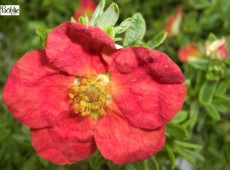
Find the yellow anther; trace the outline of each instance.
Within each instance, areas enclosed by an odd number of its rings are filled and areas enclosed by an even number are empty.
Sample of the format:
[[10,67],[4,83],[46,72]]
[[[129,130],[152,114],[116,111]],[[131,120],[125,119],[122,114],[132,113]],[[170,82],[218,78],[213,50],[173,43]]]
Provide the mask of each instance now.
[[96,120],[99,116],[103,115],[106,115],[105,108],[110,108],[108,103],[111,103],[112,98],[110,94],[110,87],[109,80],[108,76],[107,76],[103,74],[98,74],[100,75],[89,76],[87,75],[83,77],[77,78],[75,80],[72,86],[71,87],[69,95],[70,98],[73,99],[74,109],[75,113],[79,113],[83,116],[92,115]]

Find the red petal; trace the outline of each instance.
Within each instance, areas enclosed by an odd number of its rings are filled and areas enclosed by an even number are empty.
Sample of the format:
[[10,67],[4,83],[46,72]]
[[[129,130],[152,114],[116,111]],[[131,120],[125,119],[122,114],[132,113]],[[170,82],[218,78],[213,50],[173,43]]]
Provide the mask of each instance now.
[[100,29],[96,27],[87,26],[72,22],[67,22],[62,24],[56,28],[48,35],[46,47],[46,51],[49,61],[55,66],[59,69],[68,73],[72,75],[76,75],[83,76],[87,73],[90,74],[94,74],[98,73],[105,72],[105,67],[103,61],[102,63],[101,54],[104,49],[111,49],[115,48],[113,40]]
[[81,117],[77,115],[74,115],[71,117],[63,120],[56,126],[48,128],[38,129],[31,130],[32,145],[41,157],[59,165],[72,164],[88,158],[95,150],[96,148],[95,142],[93,136],[94,131],[95,123],[91,116]]
[[110,69],[112,73],[111,75],[112,93],[113,98],[122,112],[130,121],[134,125],[141,128],[152,129],[160,127],[168,123],[181,108],[183,104],[186,93],[186,89],[185,85],[181,84],[184,80],[183,74],[177,65],[172,61],[163,53],[141,47],[130,48],[121,50],[112,56],[115,58]]
[[57,70],[53,69],[48,62],[44,51],[33,51],[25,54],[13,67],[11,71],[3,91],[3,98],[4,102],[15,117],[16,118],[26,125],[35,128],[39,128],[56,124],[56,122],[65,116],[70,112],[71,101],[68,95],[68,89],[71,84],[74,80],[74,77],[72,77],[60,74]]
[[107,113],[107,115],[100,118],[97,124],[95,132],[95,139],[97,146],[99,150],[105,158],[111,160],[117,164],[121,164],[143,160],[144,160],[161,150],[165,143],[165,139],[164,128],[161,128],[153,130],[146,130],[137,128],[131,125],[128,120],[124,117],[119,116],[116,112]]

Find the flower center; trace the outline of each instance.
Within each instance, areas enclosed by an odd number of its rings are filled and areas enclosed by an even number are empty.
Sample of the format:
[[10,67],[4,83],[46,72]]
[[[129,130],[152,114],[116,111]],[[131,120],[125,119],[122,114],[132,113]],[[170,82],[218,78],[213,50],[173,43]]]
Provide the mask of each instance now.
[[83,116],[92,115],[95,119],[99,119],[97,118],[102,115],[106,115],[105,109],[110,106],[109,105],[110,101],[111,102],[112,98],[110,94],[109,74],[99,74],[97,75],[91,76],[77,77],[74,82],[74,83],[71,87],[70,94],[69,92],[69,97],[73,100],[75,113],[79,113]]

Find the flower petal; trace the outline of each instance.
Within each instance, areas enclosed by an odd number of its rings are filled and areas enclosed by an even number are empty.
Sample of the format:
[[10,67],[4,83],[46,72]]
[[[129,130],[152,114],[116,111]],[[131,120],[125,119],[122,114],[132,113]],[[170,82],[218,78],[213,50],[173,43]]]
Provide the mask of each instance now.
[[59,73],[59,71],[52,68],[47,59],[44,51],[32,51],[25,54],[13,67],[11,71],[3,91],[3,100],[9,109],[16,119],[20,120],[24,124],[33,128],[39,128],[54,125],[59,120],[65,116],[70,113],[71,102],[72,102],[68,96],[68,89],[71,84],[74,80],[74,77],[64,75]]
[[137,128],[130,124],[128,120],[125,117],[121,116],[114,112],[110,112],[105,116],[100,118],[97,124],[95,132],[95,139],[97,146],[99,150],[105,158],[111,160],[117,164],[121,164],[143,160],[144,160],[161,150],[165,143],[165,136],[163,127],[158,129],[152,130],[146,130]]
[[76,75],[83,76],[87,73],[90,74],[94,74],[98,73],[105,72],[105,67],[103,62],[101,58],[101,54],[104,49],[116,49],[113,40],[100,29],[96,27],[87,26],[83,25],[73,22],[66,22],[55,28],[48,36],[46,46],[46,53],[50,62],[59,69],[68,73],[72,75]]
[[150,50],[142,47],[134,47],[121,50],[113,55],[114,61],[111,65],[111,83],[112,85],[111,89],[113,98],[122,112],[129,120],[132,124],[140,128],[153,129],[163,126],[170,121],[173,117],[181,108],[185,99],[186,91],[185,85],[181,84],[184,80],[183,74],[177,65],[173,62],[163,53],[154,50]]
[[83,117],[79,115],[73,115],[73,116],[63,120],[56,126],[48,128],[38,129],[32,129],[31,132],[32,144],[35,149],[42,158],[49,160],[49,161],[59,165],[72,164],[88,158],[95,150],[96,148],[95,142],[93,136],[94,131],[95,123],[91,116]]

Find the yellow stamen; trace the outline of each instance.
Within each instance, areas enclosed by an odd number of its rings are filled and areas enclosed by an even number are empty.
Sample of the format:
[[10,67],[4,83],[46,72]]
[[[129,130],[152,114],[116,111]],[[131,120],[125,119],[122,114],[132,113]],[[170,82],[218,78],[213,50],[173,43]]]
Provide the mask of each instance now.
[[110,94],[110,88],[109,79],[107,75],[105,74],[98,74],[100,75],[88,76],[80,77],[76,78],[71,88],[69,95],[69,97],[73,100],[74,108],[75,113],[79,113],[83,116],[85,116],[92,115],[96,120],[99,116],[106,115],[105,109],[109,107],[109,103],[111,103],[112,98]]

